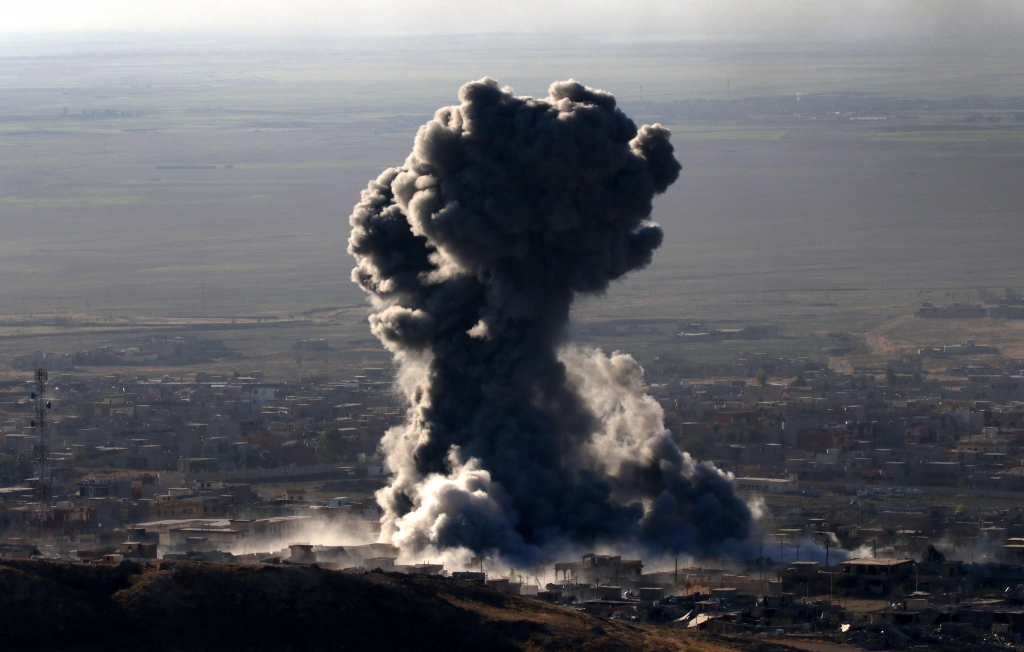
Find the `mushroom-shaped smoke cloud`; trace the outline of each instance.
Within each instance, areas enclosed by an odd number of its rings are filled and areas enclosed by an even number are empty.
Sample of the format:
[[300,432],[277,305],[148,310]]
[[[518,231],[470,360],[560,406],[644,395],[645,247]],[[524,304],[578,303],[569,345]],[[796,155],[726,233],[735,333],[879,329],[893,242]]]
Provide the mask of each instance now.
[[650,219],[653,197],[675,181],[680,170],[666,129],[659,125],[636,127],[609,94],[572,81],[553,83],[546,99],[518,97],[489,78],[462,87],[459,106],[443,108],[417,134],[413,151],[402,167],[389,169],[368,185],[351,217],[350,251],[358,262],[352,278],[372,296],[375,312],[369,319],[374,333],[394,354],[401,370],[399,383],[411,404],[406,424],[388,432],[383,443],[394,479],[376,495],[383,508],[382,536],[410,551],[458,548],[524,562],[541,561],[563,545],[627,544],[699,554],[747,536],[753,516],[725,474],[680,452],[665,430],[660,405],[642,392],[642,371],[630,356],[564,348],[563,333],[575,294],[604,292],[611,281],[649,264],[664,235]]

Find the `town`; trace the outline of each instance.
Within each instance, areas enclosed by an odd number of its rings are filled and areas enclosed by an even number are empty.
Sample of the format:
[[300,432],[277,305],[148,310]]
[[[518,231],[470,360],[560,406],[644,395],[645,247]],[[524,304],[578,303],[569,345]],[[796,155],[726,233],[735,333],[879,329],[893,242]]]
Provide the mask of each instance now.
[[760,2],[411,3],[297,2],[103,3],[1,4],[0,202],[0,646],[5,650],[646,650],[657,651],[1024,650],[1024,261],[1019,250],[1024,162],[1024,3]]
[[[819,360],[748,352],[722,363],[693,365],[665,354],[646,367],[646,390],[663,408],[666,426],[681,449],[731,474],[738,491],[761,511],[758,538],[746,558],[633,558],[601,550],[543,568],[515,569],[486,558],[401,563],[398,547],[378,542],[380,510],[373,496],[390,474],[379,443],[386,432],[404,421],[405,407],[394,389],[391,366],[354,368],[350,375],[269,380],[261,370],[204,371],[205,361],[244,360],[221,341],[187,337],[150,338],[126,349],[108,346],[72,354],[31,352],[12,359],[14,369],[50,366],[44,392],[25,374],[3,381],[0,395],[2,418],[0,556],[54,558],[112,566],[128,560],[179,560],[288,565],[446,576],[600,615],[724,633],[819,636],[866,646],[1019,639],[1024,621],[1024,359],[1001,357],[997,348],[972,341],[919,349],[871,368],[842,372]],[[772,325],[722,330],[687,321],[678,325],[679,339],[742,339],[759,348],[779,333]],[[46,476],[40,479],[38,411],[45,402]],[[152,377],[138,370],[159,360],[181,372]],[[296,340],[296,352],[330,350],[327,340]],[[590,332],[615,331],[598,323]]]

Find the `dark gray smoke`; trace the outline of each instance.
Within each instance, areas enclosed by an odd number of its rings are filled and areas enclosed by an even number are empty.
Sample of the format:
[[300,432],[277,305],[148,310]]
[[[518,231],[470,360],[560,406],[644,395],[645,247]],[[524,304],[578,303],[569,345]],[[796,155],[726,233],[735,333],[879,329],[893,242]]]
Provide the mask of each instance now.
[[642,371],[631,357],[564,347],[563,332],[576,294],[605,292],[611,281],[649,264],[664,235],[650,220],[653,197],[675,181],[680,170],[666,129],[659,125],[636,127],[608,93],[572,81],[553,83],[546,99],[519,97],[487,78],[462,87],[459,106],[443,108],[418,132],[413,150],[403,166],[386,170],[365,190],[351,217],[350,251],[359,263],[352,276],[372,297],[376,312],[370,318],[371,328],[401,364],[400,384],[412,405],[406,425],[390,431],[383,441],[395,479],[377,495],[383,508],[382,535],[408,551],[460,549],[534,562],[561,545],[615,543],[695,553],[747,537],[753,518],[748,505],[735,495],[730,479],[708,463],[696,463],[674,445],[664,427],[660,405],[642,392]]

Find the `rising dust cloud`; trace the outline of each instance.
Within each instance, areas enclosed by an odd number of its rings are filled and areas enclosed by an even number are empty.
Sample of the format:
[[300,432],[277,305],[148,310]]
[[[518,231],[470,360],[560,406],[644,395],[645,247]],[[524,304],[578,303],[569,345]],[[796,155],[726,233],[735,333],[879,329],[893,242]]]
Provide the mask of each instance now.
[[751,508],[735,494],[730,479],[709,463],[693,460],[670,440],[659,404],[642,391],[642,369],[629,355],[574,348],[563,336],[575,296],[603,293],[614,280],[648,265],[663,239],[662,229],[651,221],[652,199],[675,181],[680,171],[667,130],[658,124],[638,128],[617,106],[614,96],[572,81],[552,83],[547,98],[520,97],[487,78],[462,87],[459,106],[443,108],[418,133],[412,153],[401,167],[388,169],[367,187],[353,213],[349,250],[358,261],[352,277],[373,298],[372,331],[394,355],[400,368],[399,385],[411,404],[405,424],[388,432],[383,442],[394,480],[376,495],[383,509],[382,536],[407,552],[466,550],[522,563],[538,563],[569,547],[611,545],[698,555],[745,541],[754,524]]

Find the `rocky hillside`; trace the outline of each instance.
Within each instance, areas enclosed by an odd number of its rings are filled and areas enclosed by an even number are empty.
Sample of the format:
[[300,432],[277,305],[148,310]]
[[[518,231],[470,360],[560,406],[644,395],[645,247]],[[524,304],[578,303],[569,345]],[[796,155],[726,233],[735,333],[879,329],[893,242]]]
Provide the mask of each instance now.
[[[0,633],[4,649],[84,650],[365,650],[659,650],[715,651],[755,645],[651,626],[605,620],[484,587],[450,579],[380,573],[349,573],[299,566],[252,566],[183,562],[123,563],[115,567],[19,560],[0,561]],[[764,643],[755,646],[761,651],[784,648]]]

